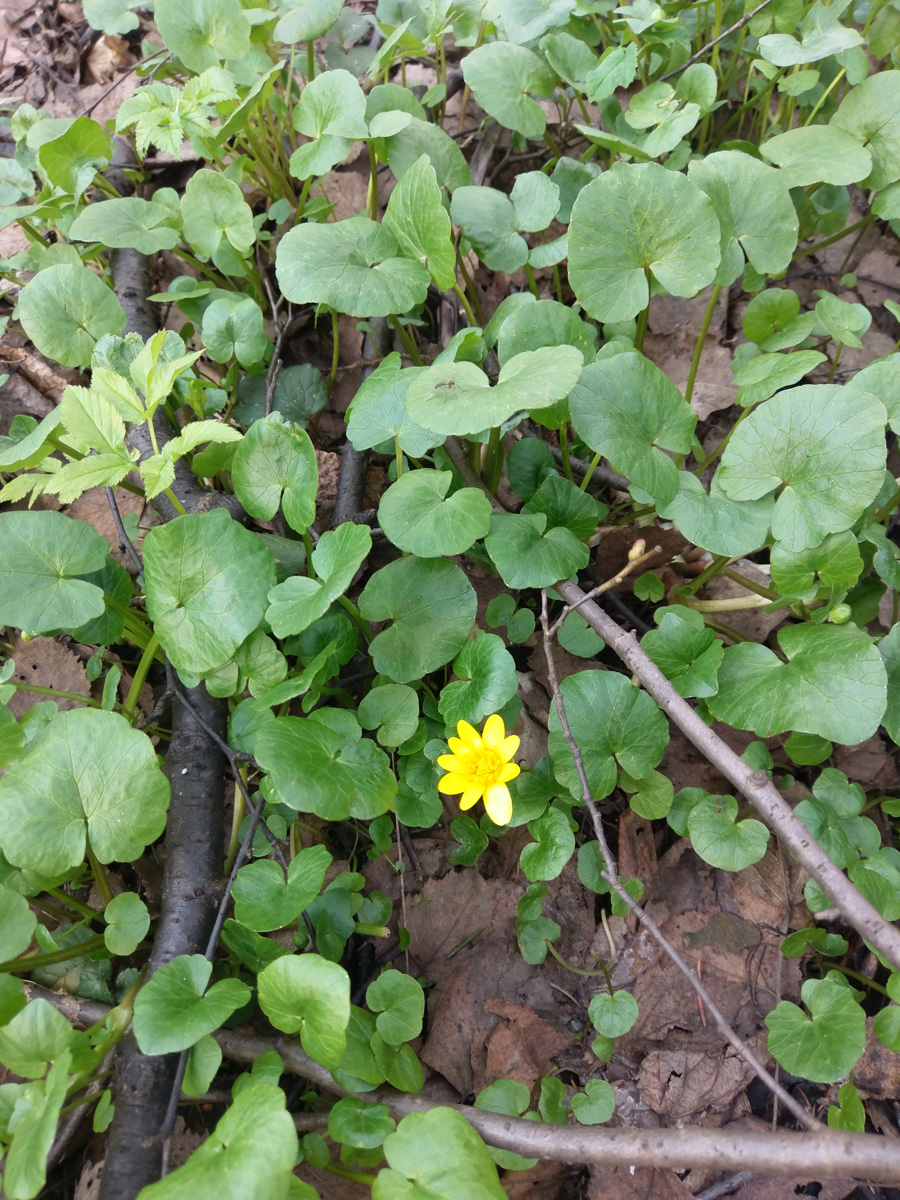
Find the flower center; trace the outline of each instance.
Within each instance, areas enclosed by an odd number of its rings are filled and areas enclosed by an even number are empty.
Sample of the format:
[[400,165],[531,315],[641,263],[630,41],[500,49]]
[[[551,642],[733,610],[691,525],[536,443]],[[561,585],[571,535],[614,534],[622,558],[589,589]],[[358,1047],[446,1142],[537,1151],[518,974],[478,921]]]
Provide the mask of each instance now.
[[471,759],[470,772],[479,782],[486,784],[497,777],[504,765],[503,759],[496,750],[485,747],[472,754]]

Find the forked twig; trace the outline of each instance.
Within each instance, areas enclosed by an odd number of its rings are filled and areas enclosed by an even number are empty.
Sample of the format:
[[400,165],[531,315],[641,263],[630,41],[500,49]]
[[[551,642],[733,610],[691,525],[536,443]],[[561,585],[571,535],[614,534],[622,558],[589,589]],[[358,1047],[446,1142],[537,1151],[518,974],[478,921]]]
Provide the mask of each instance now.
[[751,1068],[773,1095],[777,1096],[798,1122],[808,1130],[821,1133],[824,1127],[796,1101],[766,1069],[759,1059],[734,1031],[697,973],[679,954],[655,921],[631,896],[619,881],[616,864],[606,838],[601,815],[593,798],[580,751],[568,722],[553,655],[553,635],[549,625],[547,591],[543,588],[540,620],[543,632],[543,646],[551,688],[563,734],[573,757],[583,792],[583,799],[588,811],[605,866],[602,876],[611,889],[628,907],[690,984],[730,1045]]

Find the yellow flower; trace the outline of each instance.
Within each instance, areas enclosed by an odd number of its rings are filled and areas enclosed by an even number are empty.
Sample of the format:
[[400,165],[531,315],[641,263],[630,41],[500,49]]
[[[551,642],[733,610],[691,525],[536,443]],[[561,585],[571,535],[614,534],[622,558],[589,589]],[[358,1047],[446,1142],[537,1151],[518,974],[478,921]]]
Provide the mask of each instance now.
[[457,727],[458,737],[449,739],[450,754],[440,756],[437,761],[449,773],[438,782],[439,792],[451,795],[461,794],[460,809],[467,810],[483,797],[487,814],[496,825],[508,825],[512,815],[512,802],[507,783],[520,773],[520,767],[509,761],[519,749],[520,739],[515,735],[506,736],[502,718],[496,714],[487,717],[481,736],[467,721],[460,721]]

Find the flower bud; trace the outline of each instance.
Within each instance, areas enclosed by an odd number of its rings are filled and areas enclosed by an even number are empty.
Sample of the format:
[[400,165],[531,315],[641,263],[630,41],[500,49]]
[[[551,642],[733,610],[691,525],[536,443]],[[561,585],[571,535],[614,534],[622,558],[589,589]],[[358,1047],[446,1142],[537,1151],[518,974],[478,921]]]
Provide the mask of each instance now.
[[646,552],[646,539],[637,539],[634,543],[628,553],[628,562],[633,563],[640,559]]
[[830,611],[827,618],[829,622],[839,625],[847,623],[852,618],[852,610],[849,605],[842,603],[834,606]]

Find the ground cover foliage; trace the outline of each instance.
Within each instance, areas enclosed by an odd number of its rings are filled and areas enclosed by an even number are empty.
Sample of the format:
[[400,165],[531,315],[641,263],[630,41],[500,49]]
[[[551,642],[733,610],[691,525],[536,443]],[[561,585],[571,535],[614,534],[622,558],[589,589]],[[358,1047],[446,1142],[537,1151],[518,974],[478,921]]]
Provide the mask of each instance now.
[[76,1190],[83,1197],[408,1197],[783,1195],[896,1195],[900,1172],[892,1105],[900,1093],[900,772],[900,635],[898,294],[871,263],[896,257],[900,202],[900,9],[895,0],[739,3],[491,0],[273,3],[83,0],[82,39],[117,48],[130,82],[109,120],[19,102],[7,112],[11,155],[0,159],[0,217],[21,239],[3,261],[11,379],[34,378],[55,403],[16,412],[0,439],[0,912],[0,1137],[4,1193],[15,1200]]

